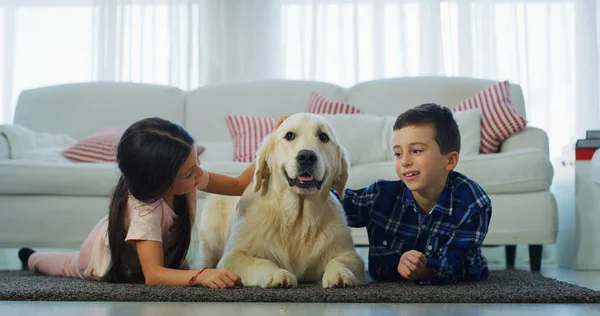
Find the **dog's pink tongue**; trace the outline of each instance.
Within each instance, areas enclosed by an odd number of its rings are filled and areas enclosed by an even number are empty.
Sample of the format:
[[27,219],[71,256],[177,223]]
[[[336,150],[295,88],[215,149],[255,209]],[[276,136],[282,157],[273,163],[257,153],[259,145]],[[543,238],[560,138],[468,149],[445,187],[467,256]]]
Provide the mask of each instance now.
[[313,179],[313,177],[311,176],[299,176],[298,179],[299,180],[305,182],[314,180]]

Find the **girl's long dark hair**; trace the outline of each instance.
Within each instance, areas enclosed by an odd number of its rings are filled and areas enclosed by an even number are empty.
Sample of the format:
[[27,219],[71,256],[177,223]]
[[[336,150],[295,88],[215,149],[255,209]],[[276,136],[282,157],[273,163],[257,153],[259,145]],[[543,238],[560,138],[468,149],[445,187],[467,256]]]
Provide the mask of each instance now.
[[[144,283],[144,278],[135,247],[125,242],[128,227],[126,222],[127,204],[129,193],[137,200],[147,203],[153,203],[167,194],[173,184],[179,169],[189,156],[194,140],[181,126],[160,118],[147,118],[132,124],[123,134],[117,148],[117,156],[118,166],[122,174],[118,181],[111,198],[108,223],[108,234],[111,256],[111,267],[103,279],[108,282],[129,283]],[[191,238],[192,221],[187,197],[175,195],[174,200],[174,211],[178,218],[175,223],[171,245],[162,244],[172,261],[164,263],[169,268],[180,268],[186,257]]]

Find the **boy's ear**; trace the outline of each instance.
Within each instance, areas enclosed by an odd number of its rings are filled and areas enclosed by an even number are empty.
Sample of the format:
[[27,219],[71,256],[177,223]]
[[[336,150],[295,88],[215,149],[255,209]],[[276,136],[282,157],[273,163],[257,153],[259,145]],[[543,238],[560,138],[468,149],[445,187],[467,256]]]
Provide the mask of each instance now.
[[445,170],[449,172],[455,169],[459,161],[459,156],[458,152],[454,151],[453,151],[448,154]]

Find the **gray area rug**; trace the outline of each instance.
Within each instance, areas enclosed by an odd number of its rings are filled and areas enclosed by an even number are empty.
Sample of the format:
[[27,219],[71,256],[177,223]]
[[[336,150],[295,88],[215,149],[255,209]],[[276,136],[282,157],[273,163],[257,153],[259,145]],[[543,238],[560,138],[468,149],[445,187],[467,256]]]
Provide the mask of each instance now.
[[214,290],[200,287],[147,287],[143,285],[113,284],[75,279],[43,276],[27,271],[0,271],[0,300],[75,301],[177,301],[200,302],[348,302],[429,303],[600,303],[600,292],[586,288],[544,277],[537,273],[513,270],[492,271],[489,281],[451,285],[417,285],[411,282],[385,283],[372,283],[356,288],[346,288],[324,289],[316,285],[301,285],[297,288],[287,289],[265,289],[252,287]]

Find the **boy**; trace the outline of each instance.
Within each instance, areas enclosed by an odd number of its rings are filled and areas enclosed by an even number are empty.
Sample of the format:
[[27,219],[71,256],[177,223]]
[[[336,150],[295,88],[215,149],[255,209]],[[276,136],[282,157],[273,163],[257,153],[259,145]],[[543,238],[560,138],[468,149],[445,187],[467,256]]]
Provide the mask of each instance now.
[[481,245],[487,233],[492,211],[491,201],[484,191],[476,182],[453,170],[459,161],[460,134],[452,113],[449,109],[436,104],[423,104],[405,112],[398,117],[394,125],[394,137],[395,169],[400,181],[378,180],[367,187],[356,190],[346,189],[342,202],[350,227],[367,227],[370,244],[369,255],[369,273],[373,279],[381,281],[408,279],[423,284],[486,280],[489,274],[486,260],[481,254]]

